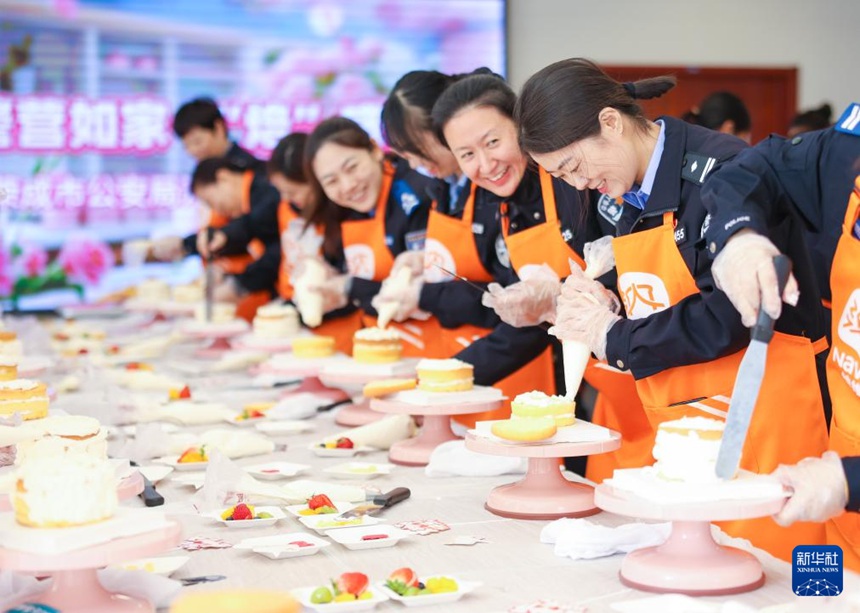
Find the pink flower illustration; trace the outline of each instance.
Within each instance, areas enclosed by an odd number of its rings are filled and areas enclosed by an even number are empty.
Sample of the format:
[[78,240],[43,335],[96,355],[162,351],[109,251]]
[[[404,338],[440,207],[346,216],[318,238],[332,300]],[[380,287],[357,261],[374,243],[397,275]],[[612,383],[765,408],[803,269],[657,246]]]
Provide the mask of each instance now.
[[97,283],[105,272],[114,265],[114,255],[107,245],[99,241],[86,238],[69,239],[62,248],[58,256],[57,260],[69,279],[73,281],[93,284]]
[[29,243],[22,246],[20,255],[17,257],[15,263],[18,274],[28,277],[35,277],[41,275],[45,270],[48,263],[48,254],[46,250],[39,245],[33,243]]

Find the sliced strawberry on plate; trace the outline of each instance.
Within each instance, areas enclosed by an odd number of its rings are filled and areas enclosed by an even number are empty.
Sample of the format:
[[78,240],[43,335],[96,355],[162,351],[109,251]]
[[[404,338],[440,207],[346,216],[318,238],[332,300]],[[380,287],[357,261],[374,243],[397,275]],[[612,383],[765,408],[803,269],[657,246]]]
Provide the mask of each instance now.
[[334,505],[330,498],[324,494],[315,494],[309,498],[307,502],[308,508],[312,510],[316,510],[322,507],[330,507],[334,508]]
[[351,573],[343,573],[333,584],[337,594],[350,593],[357,597],[365,591],[369,585],[369,581],[368,576],[362,573],[353,572]]
[[391,573],[386,581],[386,586],[401,596],[411,587],[415,587],[419,584],[417,573],[409,567],[404,567],[396,570]]
[[186,385],[179,391],[178,396],[179,399],[190,399],[191,397],[191,392],[190,388]]
[[350,439],[345,437],[337,438],[336,444],[336,448],[343,449],[350,449],[354,448],[354,442]]

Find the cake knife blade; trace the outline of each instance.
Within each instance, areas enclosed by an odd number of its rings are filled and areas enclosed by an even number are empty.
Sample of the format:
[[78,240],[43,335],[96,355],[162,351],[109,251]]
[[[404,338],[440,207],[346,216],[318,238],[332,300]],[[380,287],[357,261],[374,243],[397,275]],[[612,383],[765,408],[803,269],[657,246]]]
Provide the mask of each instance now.
[[207,250],[208,254],[206,258],[205,283],[205,318],[207,323],[211,323],[212,319],[214,292],[214,269],[213,264],[214,258],[210,247],[214,232],[214,228],[207,227]]
[[[756,323],[751,330],[751,340],[739,367],[734,386],[726,419],[726,423],[718,454],[715,470],[717,476],[724,479],[730,479],[734,477],[738,469],[751,418],[756,404],[764,374],[769,343],[773,335],[774,321],[761,307]],[[784,254],[774,257],[774,265],[777,275],[779,294],[781,296],[791,270],[791,261]]]

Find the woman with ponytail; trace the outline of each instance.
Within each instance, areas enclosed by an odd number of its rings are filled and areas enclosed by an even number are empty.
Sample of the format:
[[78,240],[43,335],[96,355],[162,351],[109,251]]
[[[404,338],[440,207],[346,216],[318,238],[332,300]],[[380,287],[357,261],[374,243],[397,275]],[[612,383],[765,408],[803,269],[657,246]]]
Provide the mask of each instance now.
[[[554,333],[560,338],[585,342],[596,356],[614,367],[632,371],[642,403],[653,425],[686,416],[725,417],[744,349],[749,342],[749,333],[726,295],[715,286],[704,236],[709,224],[699,191],[708,174],[746,147],[741,140],[669,117],[648,120],[636,100],[658,97],[675,86],[673,77],[658,77],[630,83],[618,83],[591,61],[578,58],[560,61],[536,73],[525,84],[516,108],[519,138],[524,150],[547,171],[580,189],[594,189],[621,202],[612,246],[625,317],[592,300],[596,291],[578,270],[568,277],[559,299]],[[817,309],[787,309],[779,320],[767,357],[767,365],[740,466],[756,473],[769,473],[781,463],[795,463],[805,456],[820,455],[827,447],[827,432],[815,367],[813,343],[824,335]],[[807,523],[784,529],[768,518],[722,524],[728,533],[744,538],[786,560],[796,545],[824,543],[823,526]],[[808,261],[794,261],[795,275],[810,276]]]

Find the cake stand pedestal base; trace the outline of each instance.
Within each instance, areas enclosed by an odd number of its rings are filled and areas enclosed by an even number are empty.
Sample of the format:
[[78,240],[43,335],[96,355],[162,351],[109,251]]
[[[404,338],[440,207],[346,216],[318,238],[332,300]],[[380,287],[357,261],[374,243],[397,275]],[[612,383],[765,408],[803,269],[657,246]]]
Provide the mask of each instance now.
[[394,443],[389,450],[389,461],[395,464],[410,466],[426,466],[434,449],[441,444],[459,438],[453,432],[450,426],[450,415],[424,415],[423,424],[416,437]]
[[195,353],[196,357],[215,359],[221,358],[225,352],[233,350],[233,348],[228,337],[216,337],[207,345],[198,349]]
[[290,389],[282,394],[282,398],[301,393],[309,393],[323,397],[330,398],[332,402],[338,402],[349,399],[349,395],[342,390],[329,387],[323,384],[317,376],[309,376],[304,378],[298,386]]
[[631,552],[624,558],[619,575],[622,582],[626,586],[645,591],[663,593],[667,592],[698,596],[719,596],[737,594],[757,589],[765,583],[765,577],[760,562],[751,554],[736,548],[721,546],[712,539],[710,522],[676,521],[672,525],[672,531],[667,541],[660,546],[645,548]]
[[155,608],[146,601],[121,594],[109,593],[99,582],[96,569],[84,569],[80,570],[56,571],[52,573],[53,580],[51,588],[47,592],[28,598],[23,602],[36,602],[53,607],[64,613],[154,613]]
[[335,417],[335,423],[340,426],[353,427],[365,425],[377,421],[383,417],[383,414],[373,410],[370,407],[369,399],[364,399],[359,402],[346,405],[340,408]]

